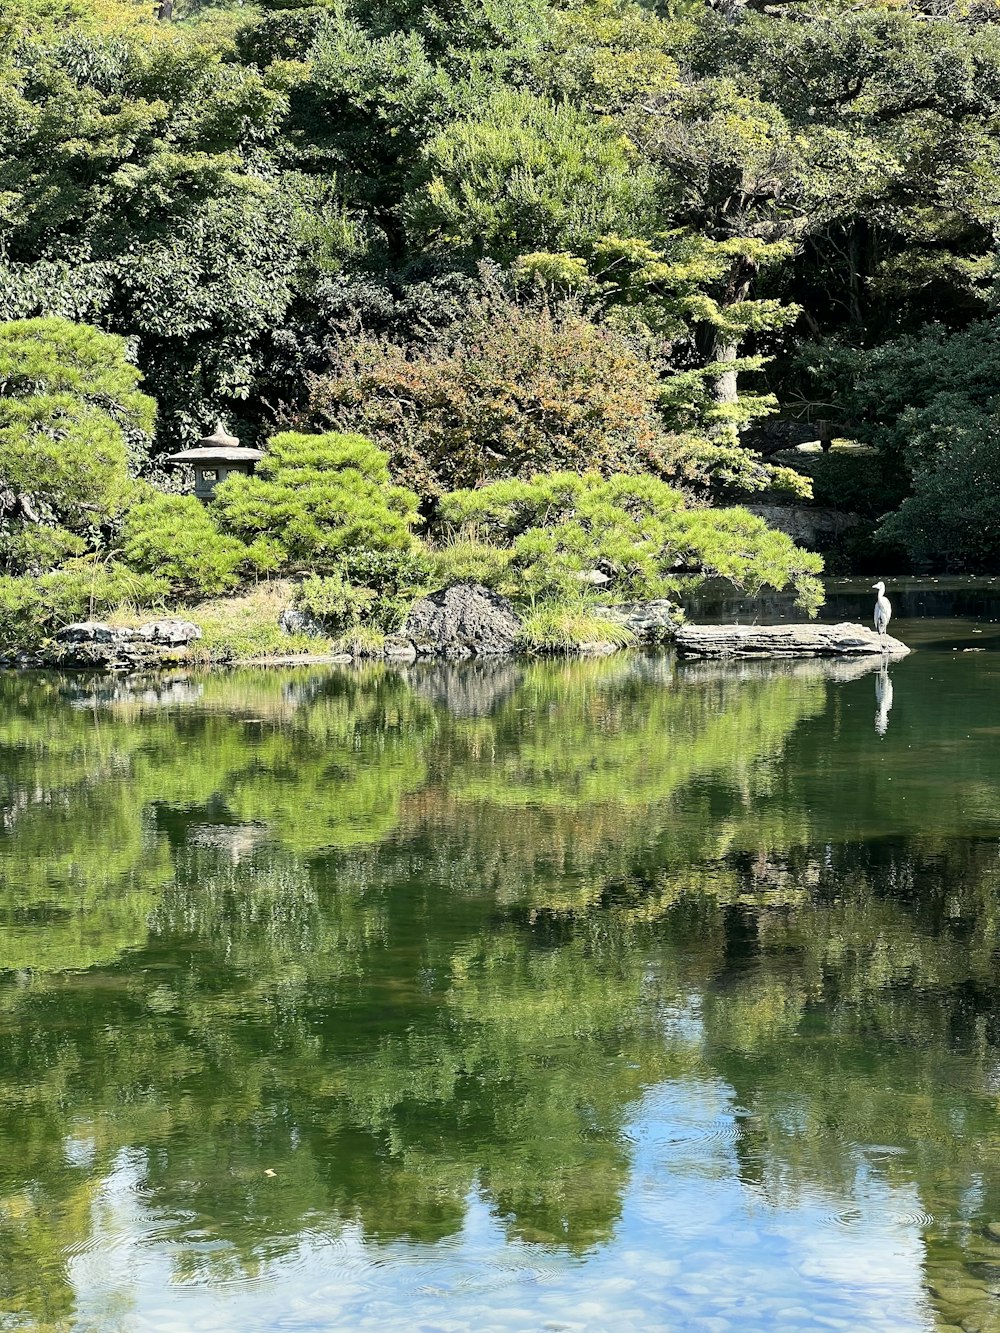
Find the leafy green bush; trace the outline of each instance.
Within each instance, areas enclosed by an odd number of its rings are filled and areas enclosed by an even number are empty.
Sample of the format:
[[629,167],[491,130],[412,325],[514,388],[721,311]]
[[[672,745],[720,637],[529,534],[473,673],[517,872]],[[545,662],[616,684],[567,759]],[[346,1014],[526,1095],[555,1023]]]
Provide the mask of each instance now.
[[323,576],[310,576],[297,587],[294,599],[295,605],[312,617],[331,633],[338,634],[361,626],[374,625],[379,617],[379,596],[371,589],[352,585],[339,572]]
[[86,539],[60,526],[0,518],[0,569],[36,573],[55,568],[66,560],[85,555],[87,548]]
[[1000,416],[984,416],[974,411],[955,411],[927,424],[911,443],[915,453],[919,449],[924,457],[913,475],[913,493],[878,526],[877,537],[901,545],[919,566],[957,570],[995,570],[1000,553]]
[[123,557],[128,566],[140,572],[155,574],[166,580],[180,594],[211,596],[236,587],[248,573],[269,572],[280,564],[281,552],[274,542],[261,539],[249,546],[235,538],[221,533],[209,509],[193,496],[168,495],[146,486],[141,492],[141,499],[131,507],[126,517],[123,536]]
[[818,391],[837,400],[858,437],[879,450],[881,470],[865,511],[875,517],[887,515],[877,531],[877,537],[905,548],[911,559],[924,568],[991,570],[1000,556],[1000,531],[996,519],[1000,497],[1000,459],[997,423],[1000,419],[1000,317],[976,322],[957,332],[936,323],[876,347],[859,349],[828,341],[802,355]]
[[363,548],[343,553],[330,575],[308,577],[297,587],[294,603],[320,622],[333,634],[365,627],[388,633],[398,628],[414,598],[428,589],[433,564],[422,551],[374,551]]
[[407,201],[408,229],[431,247],[456,248],[481,254],[485,251],[509,262],[526,250],[563,250],[588,244],[604,233],[624,229],[627,234],[655,209],[655,178],[644,158],[612,125],[590,119],[568,104],[524,92],[501,89],[470,120],[456,120],[426,147],[428,183]]
[[372,551],[409,550],[412,544],[411,529],[417,518],[417,495],[391,482],[386,455],[362,436],[341,434],[311,435],[287,432],[273,438],[254,476],[231,476],[216,489],[214,506],[224,528],[249,542],[264,536],[280,544],[284,570],[331,571],[342,554],[357,549]]
[[[474,490],[458,491],[441,498],[440,509],[444,522],[461,538],[507,548],[510,562],[495,586],[517,599],[563,599],[579,593],[582,574],[596,566],[613,571],[614,596],[632,598],[662,596],[677,590],[681,575],[718,575],[753,593],[764,587],[794,587],[799,605],[813,613],[822,600],[820,556],[798,549],[790,538],[743,509],[688,508],[679,491],[649,476],[603,478],[559,472],[525,481],[508,480]],[[496,568],[492,554],[485,563]]]
[[426,590],[433,570],[433,563],[424,550],[417,548],[410,550],[374,550],[367,548],[357,548],[343,552],[337,559],[336,570],[347,581],[359,587],[371,589],[384,596],[414,596]]

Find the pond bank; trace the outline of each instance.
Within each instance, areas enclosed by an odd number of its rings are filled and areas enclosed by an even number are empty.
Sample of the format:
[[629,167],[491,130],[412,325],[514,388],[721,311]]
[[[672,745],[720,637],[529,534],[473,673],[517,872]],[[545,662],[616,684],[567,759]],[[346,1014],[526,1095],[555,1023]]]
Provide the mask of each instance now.
[[[641,634],[631,630],[616,641],[582,641],[559,648],[532,644],[514,634],[505,639],[491,637],[487,626],[465,623],[463,634],[432,636],[426,622],[421,636],[415,639],[403,633],[386,637],[376,652],[373,644],[359,643],[354,650],[273,652],[240,655],[223,647],[207,653],[201,650],[202,630],[192,621],[167,618],[134,628],[93,621],[71,624],[58,631],[53,640],[31,653],[22,653],[0,664],[21,669],[54,669],[132,675],[179,667],[257,665],[263,667],[358,664],[378,661],[401,667],[418,662],[504,662],[543,656],[585,657],[608,656],[626,647],[673,646],[682,659],[754,659],[823,658],[900,660],[911,648],[891,636],[881,639],[875,632],[857,624],[814,624],[774,626],[694,625],[670,627],[647,620],[654,627]],[[632,608],[608,608],[634,617],[641,613]]]
[[231,665],[250,661],[278,665],[297,662],[332,663],[379,659],[398,663],[427,658],[454,660],[531,655],[607,655],[621,648],[666,642],[683,618],[678,606],[665,599],[600,607],[589,601],[559,609],[547,627],[519,614],[512,603],[477,584],[458,584],[416,600],[397,632],[386,634],[363,625],[337,633],[291,604],[288,585],[275,584],[244,595],[184,608],[178,615],[118,613],[103,621],[82,621],[60,627],[42,644],[16,646],[0,659],[0,665],[28,668],[102,669],[123,672],[175,665]]
[[[675,642],[682,654],[793,655],[876,653],[884,651],[873,632],[855,623],[871,595],[867,580],[828,582],[827,622],[799,623],[791,596],[781,600],[767,596],[738,603],[718,603],[702,592],[686,597],[683,609],[667,599],[602,604],[590,599],[553,608],[545,619],[519,609],[482,586],[462,583],[417,600],[398,632],[387,635],[363,626],[337,634],[293,605],[293,584],[274,580],[241,594],[164,612],[160,609],[115,612],[105,619],[60,627],[45,642],[0,649],[0,666],[129,672],[175,666],[258,665],[341,665],[352,661],[487,660],[493,657],[605,656],[627,647],[645,647]],[[721,648],[728,636],[744,636],[777,620],[795,642]],[[817,647],[816,635],[829,635],[834,619],[850,624],[850,643]],[[891,591],[901,604],[919,593],[893,585]],[[918,595],[938,595],[938,580],[927,580]],[[907,648],[898,642],[887,645],[890,658],[902,655]],[[696,625],[685,624],[685,613],[698,620]],[[995,580],[987,590],[995,596]]]

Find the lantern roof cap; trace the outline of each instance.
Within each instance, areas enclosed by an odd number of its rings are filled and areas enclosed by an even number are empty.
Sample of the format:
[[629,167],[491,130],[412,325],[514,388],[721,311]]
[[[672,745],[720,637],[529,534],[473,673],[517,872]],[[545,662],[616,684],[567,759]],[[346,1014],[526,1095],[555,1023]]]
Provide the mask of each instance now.
[[240,462],[255,463],[265,456],[263,450],[240,446],[211,445],[213,446],[201,446],[181,451],[164,459],[165,465],[199,465],[210,466],[214,462]]
[[195,447],[178,452],[164,460],[167,465],[182,465],[189,464],[209,466],[213,463],[238,462],[253,463],[259,461],[264,455],[262,450],[240,446],[239,439],[228,432],[222,421],[218,420],[212,434],[199,439]]
[[239,445],[239,439],[228,432],[221,419],[217,419],[215,429],[211,434],[201,438],[197,443],[199,447],[210,447],[214,446],[229,447],[235,447]]

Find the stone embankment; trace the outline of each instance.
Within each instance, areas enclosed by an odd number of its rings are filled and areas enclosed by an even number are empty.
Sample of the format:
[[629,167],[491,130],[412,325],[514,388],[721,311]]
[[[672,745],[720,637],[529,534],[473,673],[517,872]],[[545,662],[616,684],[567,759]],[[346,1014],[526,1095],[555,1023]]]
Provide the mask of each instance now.
[[61,667],[119,672],[153,669],[183,660],[187,646],[202,637],[202,628],[189,621],[169,618],[150,622],[136,629],[111,626],[99,621],[76,622],[60,628],[45,649],[34,654],[19,654],[12,664],[24,667]]
[[911,651],[904,643],[890,636],[883,639],[873,630],[857,624],[843,623],[837,625],[815,624],[786,624],[770,626],[705,625],[686,625],[677,631],[674,640],[678,653],[683,656],[706,658],[775,658],[792,657],[883,656],[892,661],[905,656]]

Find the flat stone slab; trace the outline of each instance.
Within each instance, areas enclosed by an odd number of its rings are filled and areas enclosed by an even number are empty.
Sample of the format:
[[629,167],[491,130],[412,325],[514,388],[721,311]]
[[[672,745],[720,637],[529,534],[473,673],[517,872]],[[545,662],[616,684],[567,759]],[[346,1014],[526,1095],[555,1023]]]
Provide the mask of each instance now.
[[893,661],[910,653],[909,646],[890,636],[881,639],[876,631],[858,624],[844,623],[835,625],[806,623],[765,626],[722,625],[714,626],[685,625],[676,632],[675,641],[678,652],[684,656],[709,658],[802,657],[865,656],[878,655]]

